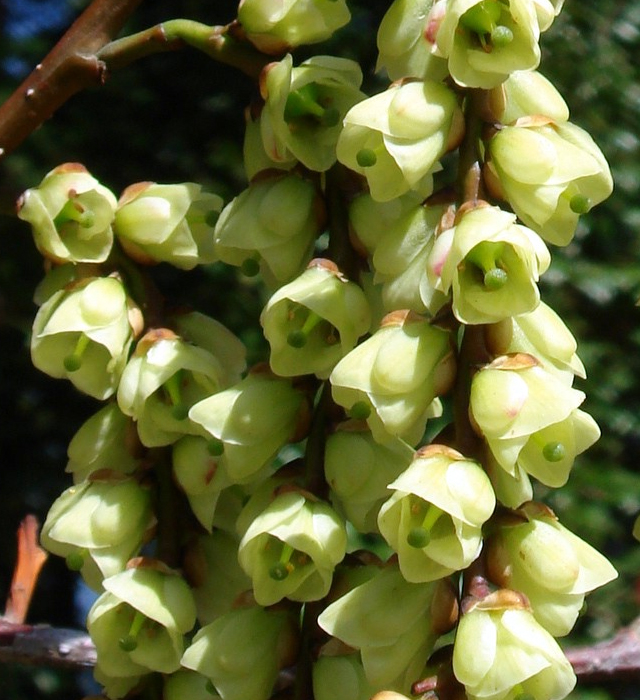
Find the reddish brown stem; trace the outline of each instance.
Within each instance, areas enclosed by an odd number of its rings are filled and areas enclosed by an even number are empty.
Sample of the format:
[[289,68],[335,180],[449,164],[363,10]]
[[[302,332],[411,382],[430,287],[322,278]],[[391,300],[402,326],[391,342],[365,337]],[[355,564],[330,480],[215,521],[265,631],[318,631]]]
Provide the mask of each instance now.
[[102,84],[106,77],[106,65],[95,56],[98,50],[113,39],[142,0],[94,0],[70,28],[47,56],[0,108],[0,156],[5,155],[15,148],[74,94],[91,85]]

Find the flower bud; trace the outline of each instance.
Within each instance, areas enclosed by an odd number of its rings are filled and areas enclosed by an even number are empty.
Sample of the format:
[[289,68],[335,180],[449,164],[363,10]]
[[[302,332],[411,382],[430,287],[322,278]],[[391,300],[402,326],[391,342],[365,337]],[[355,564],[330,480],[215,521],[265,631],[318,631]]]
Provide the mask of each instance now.
[[486,599],[461,617],[456,635],[453,656],[453,669],[458,681],[465,685],[467,696],[470,700],[478,700],[491,697],[513,700],[528,696],[534,700],[561,700],[573,689],[576,679],[571,666],[553,637],[537,623],[531,612],[522,606],[514,607],[493,603]]
[[297,643],[297,631],[294,617],[287,611],[264,610],[258,607],[231,610],[197,632],[190,647],[185,652],[181,662],[186,668],[195,670],[209,678],[216,691],[226,700],[268,700],[272,695],[273,689],[279,670],[294,662]]
[[280,376],[295,376],[314,373],[320,378],[326,378],[341,358],[354,348],[358,339],[368,331],[371,319],[369,306],[363,291],[358,285],[347,280],[332,262],[318,259],[312,262],[304,273],[292,282],[279,289],[268,302],[260,316],[265,336],[271,347],[270,364],[273,371]]
[[495,0],[437,0],[432,9],[428,21],[427,37],[433,44],[433,53],[447,59],[449,71],[455,82],[462,86],[488,89],[500,84],[514,71],[536,68],[540,60],[540,49],[538,43],[540,29],[533,0],[510,0],[509,4]]
[[218,499],[222,490],[231,483],[223,468],[219,465],[219,457],[211,454],[210,441],[206,438],[198,436],[188,435],[181,438],[173,444],[172,457],[173,475],[178,485],[185,493],[194,514],[200,523],[210,533],[212,529],[213,520]]
[[167,329],[157,329],[146,334],[137,345],[136,351],[124,370],[118,390],[118,404],[124,413],[135,418],[141,442],[149,447],[171,444],[185,434],[198,434],[198,429],[188,418],[189,410],[194,404],[224,387],[227,379],[223,367],[216,357],[204,349],[187,343]]
[[279,494],[254,520],[240,541],[238,557],[241,566],[252,579],[255,598],[260,605],[272,605],[285,597],[299,601],[319,600],[328,593],[335,566],[344,558],[346,547],[346,532],[343,523],[330,506],[322,502],[312,501],[296,490]]
[[229,264],[239,266],[248,274],[250,264],[257,270],[258,265],[269,284],[284,283],[296,276],[310,259],[314,243],[323,228],[326,216],[324,206],[314,184],[294,174],[275,174],[256,180],[245,190],[225,207],[216,225],[215,234],[216,253],[219,259]]
[[269,158],[277,163],[290,161],[294,157],[309,169],[322,172],[330,168],[336,160],[335,148],[344,116],[351,107],[366,96],[359,90],[363,75],[358,64],[351,60],[329,56],[315,56],[302,63],[299,67],[293,68],[291,55],[287,55],[282,61],[268,65],[263,72],[260,83],[261,91],[265,104],[261,114],[261,131],[264,148]]
[[247,483],[253,480],[287,442],[297,437],[298,429],[308,418],[303,394],[292,387],[290,381],[278,378],[267,372],[253,372],[235,386],[204,399],[193,406],[189,412],[189,418],[205,431],[211,456],[216,457],[231,483]]
[[348,23],[351,16],[345,0],[294,0],[284,3],[279,0],[241,0],[238,10],[238,18],[249,40],[262,52],[277,55],[297,46],[321,42],[329,38],[335,31]]
[[451,291],[454,315],[464,324],[485,324],[494,323],[507,317],[532,311],[538,305],[540,297],[536,282],[550,264],[550,255],[542,240],[533,231],[515,223],[516,216],[492,206],[481,205],[463,213],[458,223],[438,236],[429,257],[427,273],[432,284],[444,293]]
[[439,445],[432,445],[417,451],[411,464],[389,487],[395,493],[382,505],[378,518],[380,532],[388,543],[398,554],[399,567],[407,581],[415,583],[433,581],[465,568],[476,558],[482,539],[482,526],[495,509],[495,497],[489,479],[479,464],[466,458],[455,450]]
[[395,0],[388,9],[379,26],[377,37],[377,43],[379,54],[376,70],[385,69],[390,79],[395,81],[406,77],[427,78],[438,81],[447,75],[446,61],[431,52],[431,45],[424,39],[429,11],[434,0]]
[[344,128],[337,143],[337,157],[340,162],[366,178],[372,197],[379,201],[387,201],[414,189],[426,198],[433,190],[432,173],[439,168],[437,162],[440,157],[459,141],[462,135],[462,118],[455,93],[442,84],[430,81],[414,81],[393,85],[386,91],[360,102],[350,109],[344,120]]
[[106,399],[115,392],[128,357],[129,348],[138,329],[139,311],[128,298],[121,281],[115,277],[85,279],[55,293],[40,307],[34,321],[31,342],[31,355],[33,363],[40,370],[53,377],[60,378],[66,377],[81,391],[99,399]]
[[91,263],[105,262],[110,252],[113,242],[112,223],[116,206],[116,199],[112,192],[101,184],[79,163],[66,163],[49,172],[38,186],[23,193],[18,202],[18,217],[28,222],[31,226],[36,246],[41,254],[54,262]]
[[[588,133],[568,121],[556,123],[547,118],[522,120],[500,130],[489,142],[490,161],[488,167],[491,175],[497,179],[503,195],[521,220],[550,243],[563,246],[568,244],[573,236],[580,216],[608,197],[614,187],[609,167],[604,156]],[[528,167],[521,167],[524,161]]]
[[359,532],[376,532],[378,511],[389,495],[387,486],[407,468],[413,456],[413,450],[400,440],[394,440],[385,445],[375,442],[369,431],[360,430],[345,424],[342,429],[329,436],[326,442],[324,468],[326,480],[331,488],[332,498],[340,509]]
[[437,396],[447,391],[455,374],[453,357],[449,345],[449,334],[412,312],[397,312],[384,318],[382,326],[376,333],[345,356],[334,369],[330,377],[333,399],[353,417],[366,420],[375,440],[382,443],[389,442],[392,437],[399,437],[414,446],[424,434],[427,418],[439,414],[439,402],[433,404]]
[[616,571],[606,558],[589,545],[561,525],[550,511],[536,503],[528,503],[517,512],[521,518],[502,521],[488,542],[487,563],[490,578],[499,585],[521,591],[529,599],[534,617],[551,634],[556,637],[568,634],[574,624],[583,605],[586,594],[618,577]]
[[184,635],[191,630],[195,623],[195,608],[190,590],[186,582],[174,572],[159,564],[153,565],[143,562],[103,581],[105,591],[96,601],[88,614],[87,628],[96,647],[97,655],[96,669],[102,674],[115,679],[139,677],[153,671],[172,674],[180,668],[180,660],[184,651]]
[[42,545],[52,553],[66,558],[69,567],[80,572],[88,585],[96,590],[100,589],[103,578],[112,576],[123,570],[128,560],[136,555],[155,523],[151,505],[150,491],[131,479],[127,479],[115,474],[105,473],[71,487],[64,491],[51,506],[41,533]]
[[132,185],[125,190],[121,196],[115,218],[115,230],[125,250],[132,258],[144,264],[167,262],[181,269],[193,269],[196,265],[215,262],[213,228],[222,207],[222,199],[216,195],[203,192],[201,186],[194,183],[173,184],[169,185],[145,182]]
[[[362,662],[367,681],[376,689],[395,687],[408,692],[411,684],[422,670],[437,638],[444,630],[434,628],[432,610],[435,599],[442,606],[441,588],[448,588],[444,582],[424,583],[417,584],[407,582],[397,568],[391,565],[381,570],[372,578],[354,588],[331,604],[319,615],[318,622],[320,627],[349,646],[360,650]],[[449,602],[453,605],[454,596],[449,596]]]
[[130,474],[138,468],[142,451],[133,422],[120,411],[116,403],[112,402],[105,406],[87,420],[74,435],[68,447],[67,453],[69,458],[66,471],[73,474],[74,483],[82,482],[94,472],[105,469],[113,470],[123,474]]

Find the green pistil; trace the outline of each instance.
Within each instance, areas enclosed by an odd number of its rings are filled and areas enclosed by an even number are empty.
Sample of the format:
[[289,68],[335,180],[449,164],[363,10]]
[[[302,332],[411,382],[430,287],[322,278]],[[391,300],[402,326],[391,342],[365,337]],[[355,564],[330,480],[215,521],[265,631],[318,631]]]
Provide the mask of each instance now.
[[80,549],[77,551],[73,552],[68,555],[65,559],[66,564],[69,570],[74,571],[80,571],[84,564],[88,551],[87,549]]
[[502,25],[498,25],[491,33],[491,43],[495,46],[500,48],[506,46],[512,42],[514,38],[513,32],[507,27]]
[[412,547],[419,549],[426,547],[429,543],[431,539],[431,530],[442,515],[444,511],[432,504],[429,504],[421,525],[412,528],[407,535],[407,543]]
[[499,0],[484,0],[466,11],[460,19],[460,25],[476,35],[484,51],[491,52],[493,46],[501,47],[513,42],[513,32],[506,26],[498,24],[504,7]]
[[467,260],[480,269],[483,274],[483,283],[487,291],[495,291],[500,289],[506,285],[508,281],[508,274],[501,265],[500,258],[504,249],[504,243],[484,242],[475,246],[467,256]]
[[571,197],[569,201],[569,205],[571,210],[575,213],[580,215],[586,213],[590,210],[591,206],[591,202],[589,198],[581,194],[576,194]]
[[74,198],[70,198],[53,220],[54,225],[58,231],[61,231],[66,224],[71,222],[76,223],[82,228],[91,228],[95,222],[95,216],[93,211],[85,208]]
[[306,319],[301,329],[290,332],[287,337],[287,341],[288,345],[294,348],[299,349],[306,345],[310,334],[318,324],[325,320],[313,311],[309,311]]
[[293,91],[288,95],[284,112],[284,118],[287,124],[306,117],[310,117],[317,121],[321,126],[329,127],[337,125],[340,120],[340,113],[335,107],[325,107],[321,102],[318,86],[316,83],[309,83],[301,88]]
[[547,462],[558,462],[563,460],[566,455],[566,450],[564,445],[560,442],[549,442],[544,445],[542,452],[543,456]]
[[182,401],[182,390],[181,386],[182,380],[182,372],[178,371],[166,380],[163,386],[168,396],[169,400],[172,405],[172,416],[177,420],[185,420],[188,415],[188,408]]
[[210,455],[216,457],[221,456],[224,452],[224,443],[220,440],[216,438],[213,438],[207,442],[207,450]]
[[376,165],[378,158],[375,150],[368,148],[363,148],[358,151],[356,155],[356,160],[358,165],[363,168],[367,168]]
[[358,420],[366,420],[370,416],[371,412],[371,407],[369,403],[365,401],[357,401],[348,411],[348,415],[352,418]]
[[119,646],[122,651],[130,652],[136,649],[138,645],[137,641],[137,637],[147,619],[141,612],[136,611],[128,634],[119,639]]
[[255,277],[259,273],[260,269],[260,264],[258,259],[254,258],[247,258],[242,262],[241,266],[241,270],[244,275],[248,277]]
[[74,372],[80,369],[82,365],[82,358],[89,344],[90,339],[86,334],[81,333],[78,338],[74,351],[63,359],[63,365],[67,372]]
[[295,550],[292,546],[285,542],[283,545],[279,561],[269,568],[269,575],[274,581],[284,581],[295,568],[293,564],[290,560]]

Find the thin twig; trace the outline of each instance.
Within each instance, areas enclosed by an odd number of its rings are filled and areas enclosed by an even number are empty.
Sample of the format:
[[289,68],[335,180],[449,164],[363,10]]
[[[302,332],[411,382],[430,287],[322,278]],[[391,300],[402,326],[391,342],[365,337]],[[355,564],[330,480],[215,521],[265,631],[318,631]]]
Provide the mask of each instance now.
[[0,156],[5,155],[14,149],[73,95],[88,86],[102,84],[106,78],[106,65],[96,57],[97,51],[113,39],[142,0],[94,0],[73,24],[43,61],[34,70],[11,96],[0,107]]

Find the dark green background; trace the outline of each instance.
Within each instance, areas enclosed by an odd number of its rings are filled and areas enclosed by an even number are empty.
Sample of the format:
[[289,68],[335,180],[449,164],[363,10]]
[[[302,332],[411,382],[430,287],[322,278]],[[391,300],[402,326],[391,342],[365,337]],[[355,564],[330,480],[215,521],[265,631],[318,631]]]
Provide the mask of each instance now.
[[[44,377],[30,366],[27,335],[36,309],[30,299],[44,269],[26,227],[13,216],[14,199],[58,163],[79,160],[116,192],[139,180],[200,182],[227,199],[244,187],[241,153],[244,107],[254,96],[254,85],[242,75],[190,50],[150,57],[111,76],[105,87],[80,93],[0,165],[0,601],[7,594],[15,552],[15,531],[24,514],[35,513],[42,521],[52,500],[71,482],[64,472],[67,443],[81,422],[98,408],[96,402],[77,393],[69,384]],[[541,69],[559,88],[571,108],[572,120],[590,132],[610,161],[616,184],[615,195],[584,218],[574,242],[566,249],[553,251],[553,265],[541,283],[543,299],[558,311],[575,333],[589,377],[578,385],[588,396],[584,408],[595,417],[604,432],[601,441],[578,460],[568,486],[555,493],[539,492],[568,527],[606,553],[620,570],[620,579],[589,598],[589,607],[567,644],[605,638],[636,616],[640,597],[640,547],[629,535],[636,514],[640,509],[640,316],[635,305],[640,286],[640,1],[568,0],[560,18],[542,38],[543,58]],[[249,344],[254,361],[263,350],[256,322],[262,300],[258,289],[237,281],[234,274],[220,265],[183,274],[160,266],[154,274],[166,295],[191,304],[225,322]],[[358,59],[368,70],[366,89],[380,89],[370,69],[375,61],[375,29],[389,1],[349,2],[355,19],[315,53],[335,53]],[[6,31],[16,27],[3,21],[0,42],[0,102],[6,98],[17,84],[16,65],[34,66],[52,46],[59,32],[24,24],[22,34]],[[146,0],[126,28],[128,33],[170,18],[185,17],[216,25],[233,19],[236,2],[223,0]],[[8,700],[80,698],[73,674],[0,668],[0,697]],[[73,626],[72,577],[53,557],[45,567],[29,618],[34,622]],[[61,0],[30,0],[36,19],[73,17],[85,3]],[[606,700],[638,697],[634,688],[619,685],[575,691],[574,700]],[[9,4],[21,6],[20,0],[5,0],[0,19],[6,21]]]

